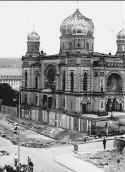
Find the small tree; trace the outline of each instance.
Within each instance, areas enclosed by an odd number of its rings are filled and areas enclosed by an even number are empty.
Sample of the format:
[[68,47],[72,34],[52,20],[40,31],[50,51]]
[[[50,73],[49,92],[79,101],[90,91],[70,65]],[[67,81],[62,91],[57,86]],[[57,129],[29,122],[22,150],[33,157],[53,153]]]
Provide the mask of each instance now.
[[12,106],[16,106],[18,102],[18,93],[19,95],[18,91],[12,89],[9,84],[5,83],[0,83],[0,99],[2,100],[2,104]]

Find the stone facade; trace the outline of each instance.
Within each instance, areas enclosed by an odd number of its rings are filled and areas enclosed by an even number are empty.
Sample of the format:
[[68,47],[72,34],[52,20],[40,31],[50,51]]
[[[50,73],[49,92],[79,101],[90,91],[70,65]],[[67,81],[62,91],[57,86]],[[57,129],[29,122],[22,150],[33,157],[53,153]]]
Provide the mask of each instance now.
[[91,132],[96,120],[100,120],[102,116],[106,116],[111,111],[125,111],[125,58],[124,53],[125,49],[120,47],[125,47],[125,32],[120,31],[117,37],[117,45],[118,49],[116,55],[98,53],[94,52],[94,25],[91,19],[84,17],[77,9],[74,13],[63,21],[60,28],[61,33],[60,42],[60,52],[56,55],[47,55],[42,51],[39,50],[40,38],[36,32],[29,33],[27,40],[27,52],[22,58],[23,65],[22,66],[22,78],[23,78],[21,94],[21,100],[22,118],[41,122],[47,124],[72,130],[75,130],[83,132]]

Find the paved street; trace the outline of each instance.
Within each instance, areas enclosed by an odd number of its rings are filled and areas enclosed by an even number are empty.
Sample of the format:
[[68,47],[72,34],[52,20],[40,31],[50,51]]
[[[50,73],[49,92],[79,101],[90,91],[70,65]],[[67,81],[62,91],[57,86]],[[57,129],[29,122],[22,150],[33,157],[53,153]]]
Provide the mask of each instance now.
[[[37,172],[69,172],[67,169],[57,164],[54,160],[54,151],[50,149],[45,149],[39,148],[37,149],[33,148],[29,148],[21,147],[20,152],[21,150],[20,159],[21,157],[21,162],[27,162],[27,156],[30,156],[35,165],[34,171]],[[13,165],[13,162],[14,154],[17,153],[17,146],[14,145],[13,146],[11,142],[5,139],[0,137],[0,150],[5,150],[9,152],[10,154],[10,156],[5,156],[1,157],[0,165],[1,165],[5,164],[5,160],[7,165],[9,163]]]
[[[79,172],[86,169],[87,167],[88,172],[91,172],[91,169],[96,169],[96,172],[101,170],[96,168],[96,167],[89,163],[87,163],[76,158],[74,153],[73,152],[73,145],[60,145],[49,148],[36,148],[20,147],[20,158],[21,162],[26,163],[27,163],[27,157],[30,156],[34,164],[34,171],[37,172],[70,172],[75,170],[75,172]],[[6,163],[8,164],[8,163],[12,165],[14,164],[14,154],[17,153],[17,146],[13,145],[10,141],[4,138],[0,137],[0,150],[4,150],[9,152],[11,156],[5,156],[1,157],[0,161],[0,165],[2,165]],[[88,153],[95,153],[95,152],[103,150],[102,140],[101,142],[96,142],[83,144],[79,145],[79,154]],[[35,132],[26,129],[22,132],[26,134],[24,135],[23,133],[23,137],[25,136],[26,138],[31,137],[32,139],[39,138],[43,140],[47,139],[51,140],[51,139],[42,135],[40,135]],[[0,121],[0,125],[1,127],[5,127],[10,130],[13,130],[13,125],[12,125],[2,118]],[[113,146],[113,141],[107,141],[107,149],[111,149]]]
[[[71,169],[76,172],[81,172],[85,171],[88,172],[92,172],[92,170],[98,172],[102,172],[103,170],[99,168],[98,168],[94,165],[87,162],[79,159],[75,156],[78,156],[72,152],[71,151],[67,149],[67,153],[61,154],[57,156],[56,157],[56,161],[60,164],[68,168],[69,169]],[[90,153],[92,154],[99,151],[103,151],[103,147],[102,142],[92,142],[94,143],[89,143],[81,145],[79,145],[79,149],[78,154],[84,155],[82,154],[86,153]],[[107,141],[107,150],[113,148],[113,141]]]
[[[73,146],[71,145],[62,145],[64,146],[60,146],[52,148],[29,148],[21,147],[21,161],[23,162],[25,161],[26,163],[27,156],[30,156],[35,165],[34,171],[37,172],[69,172],[71,171],[67,168],[63,166],[58,164],[55,160],[59,157],[65,157],[65,160],[70,161],[70,159],[66,159],[66,155],[67,156],[71,155],[73,159]],[[17,151],[17,146],[13,145],[12,144],[11,142],[5,139],[0,137],[0,150],[5,150],[9,152],[11,156],[7,157],[1,157],[0,165],[2,162],[2,165],[4,160],[9,161],[12,165],[14,155]],[[100,142],[95,142],[97,143],[92,143],[84,144],[79,146],[79,150],[81,153],[86,152],[94,152],[99,150],[103,150],[102,143]],[[107,143],[108,148],[112,148],[112,141],[108,141],[108,145]],[[74,164],[74,160],[70,163]],[[76,166],[78,165],[76,164],[75,164]],[[80,159],[79,161],[81,161]]]

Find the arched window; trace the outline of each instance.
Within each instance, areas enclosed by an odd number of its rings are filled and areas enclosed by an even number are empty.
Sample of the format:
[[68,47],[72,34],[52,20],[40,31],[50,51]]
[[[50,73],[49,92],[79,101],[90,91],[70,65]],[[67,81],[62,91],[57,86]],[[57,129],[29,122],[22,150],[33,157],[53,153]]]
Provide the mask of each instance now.
[[43,107],[46,107],[47,105],[47,95],[43,95]]
[[65,91],[65,71],[63,72],[62,85],[62,90]]
[[101,92],[103,92],[103,80],[101,78]]
[[77,47],[80,48],[81,44],[80,46],[80,39],[78,39]]
[[49,97],[48,100],[48,108],[51,109],[52,107],[53,100],[52,97]]
[[92,50],[93,48],[93,42],[92,44]]
[[35,79],[35,87],[37,90],[38,86],[38,76],[36,74]]
[[87,113],[87,104],[83,103],[85,104],[81,104],[82,112],[83,113]]
[[56,82],[55,84],[56,78],[56,67],[52,64],[51,64],[45,69],[46,83],[46,87],[47,87],[53,90],[53,92],[56,88]]
[[35,105],[37,105],[38,101],[38,97],[39,96],[35,95]]
[[71,92],[73,92],[74,86],[74,73],[72,71],[70,74],[70,84]]
[[87,73],[85,71],[83,81],[83,91],[87,91]]
[[25,74],[25,87],[27,87],[27,72],[26,70],[24,76]]

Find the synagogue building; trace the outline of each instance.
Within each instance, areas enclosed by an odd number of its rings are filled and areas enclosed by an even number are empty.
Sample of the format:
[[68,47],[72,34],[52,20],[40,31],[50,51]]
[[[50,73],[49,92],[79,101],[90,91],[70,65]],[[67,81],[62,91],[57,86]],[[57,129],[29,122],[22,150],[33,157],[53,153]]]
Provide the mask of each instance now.
[[58,54],[48,55],[39,49],[40,45],[40,35],[34,31],[27,36],[27,50],[25,54],[22,58],[22,79],[23,77],[21,93],[21,117],[30,120],[39,121],[42,123],[67,129],[83,132],[90,132],[95,126],[97,121],[108,117],[111,112],[121,112],[125,111],[125,29],[121,29],[116,36],[117,49],[115,54],[103,54],[98,52],[94,52],[94,24],[92,19],[85,17],[77,8],[74,13],[65,19],[60,26],[60,49]]

